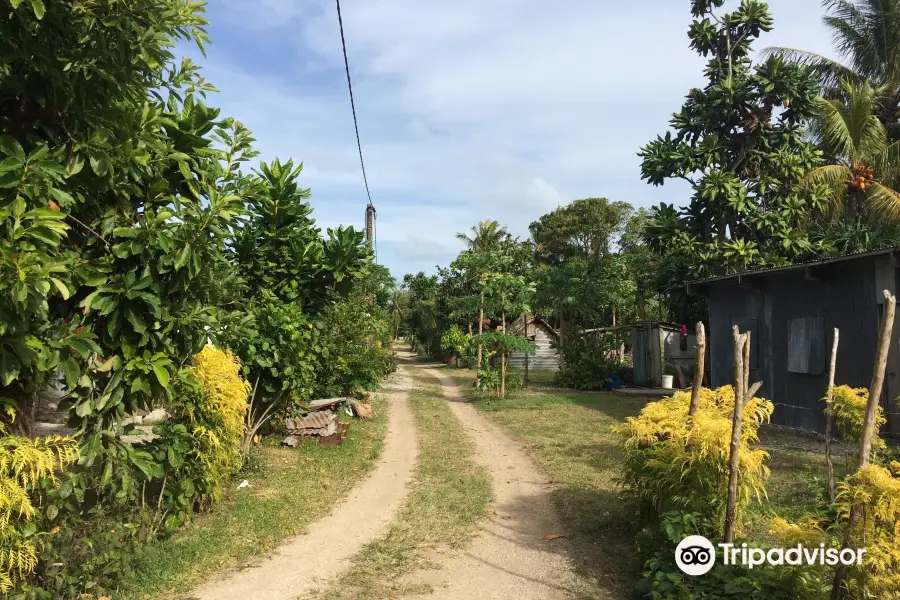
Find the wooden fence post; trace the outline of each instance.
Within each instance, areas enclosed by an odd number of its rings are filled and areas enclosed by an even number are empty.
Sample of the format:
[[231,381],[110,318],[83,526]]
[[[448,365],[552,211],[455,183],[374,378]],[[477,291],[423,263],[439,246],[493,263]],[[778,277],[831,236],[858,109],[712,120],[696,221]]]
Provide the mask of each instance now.
[[839,329],[835,327],[832,348],[829,366],[828,385],[826,396],[826,414],[825,451],[828,476],[828,489],[830,502],[834,504],[836,497],[832,452],[832,417],[830,405],[832,401],[836,366],[836,359],[839,342]]
[[749,387],[750,359],[750,349],[751,331],[741,334],[736,324],[733,329],[734,362],[735,366],[734,407],[729,462],[729,477],[724,530],[724,542],[729,543],[733,542],[737,512],[738,491],[743,410],[746,405],[755,395],[761,387],[763,381],[758,381]]
[[696,351],[694,379],[692,383],[692,391],[690,404],[688,414],[689,417],[693,417],[699,409],[700,395],[705,367],[706,337],[704,323],[701,321],[696,324]]
[[[883,385],[896,307],[896,297],[887,290],[883,291],[885,299],[881,327],[881,331],[876,352],[873,374],[869,389],[869,395],[861,437],[859,463],[859,469],[865,468],[869,464],[874,437],[877,433],[875,422],[878,406]],[[844,596],[844,580],[846,576],[847,566],[839,564],[836,568],[831,591],[831,600],[841,600]],[[854,503],[850,511],[845,537],[841,549],[848,549],[851,542],[850,536],[861,518],[863,511],[860,504]]]

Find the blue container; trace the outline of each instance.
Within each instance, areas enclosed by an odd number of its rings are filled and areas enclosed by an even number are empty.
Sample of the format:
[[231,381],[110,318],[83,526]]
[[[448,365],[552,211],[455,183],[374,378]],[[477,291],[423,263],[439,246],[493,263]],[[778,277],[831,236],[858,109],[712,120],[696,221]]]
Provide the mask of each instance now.
[[613,372],[608,375],[610,382],[610,389],[621,389],[622,385],[621,374],[617,372]]

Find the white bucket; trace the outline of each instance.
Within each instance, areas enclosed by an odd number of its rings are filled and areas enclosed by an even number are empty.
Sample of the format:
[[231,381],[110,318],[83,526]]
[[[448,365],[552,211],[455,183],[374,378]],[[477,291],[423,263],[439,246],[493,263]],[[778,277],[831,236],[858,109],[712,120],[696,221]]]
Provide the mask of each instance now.
[[663,375],[661,384],[663,389],[673,389],[673,385],[674,375]]

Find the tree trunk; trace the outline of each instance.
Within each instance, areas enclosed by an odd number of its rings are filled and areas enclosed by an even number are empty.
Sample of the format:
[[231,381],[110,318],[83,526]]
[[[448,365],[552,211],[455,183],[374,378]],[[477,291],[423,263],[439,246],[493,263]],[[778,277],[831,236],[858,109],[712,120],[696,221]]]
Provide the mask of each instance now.
[[[875,419],[883,385],[896,307],[896,298],[887,290],[883,290],[885,300],[880,335],[869,393],[860,445],[859,469],[863,468],[869,464],[874,436],[878,433],[875,426]],[[863,508],[859,503],[855,503],[851,508],[842,549],[849,548],[851,541],[850,537],[863,515]],[[846,576],[847,566],[839,564],[836,568],[832,586],[831,600],[841,600],[844,596],[843,582]]]
[[705,367],[706,338],[704,325],[701,321],[696,324],[696,350],[694,379],[692,385],[692,391],[688,414],[689,417],[693,417],[699,409],[700,395]]
[[[523,387],[526,388],[528,387],[529,372],[529,353],[526,351],[524,354],[524,374]],[[523,336],[526,341],[528,337],[527,313],[523,313]]]
[[[483,345],[479,342],[477,350],[476,371],[476,387],[478,387],[480,383],[480,373],[482,362]],[[484,306],[484,293],[482,292],[480,296],[479,325],[478,326],[479,336],[483,334]]]
[[826,394],[826,414],[825,450],[828,478],[828,489],[830,502],[834,504],[836,497],[832,452],[832,416],[830,406],[833,397],[836,363],[836,358],[839,341],[839,329],[835,327],[832,349],[830,359],[828,377],[828,386]]
[[26,392],[16,383],[10,394],[16,402],[16,415],[11,429],[14,434],[21,437],[32,438],[36,437],[36,432],[35,428],[36,420],[36,406],[34,400],[34,395]]
[[[504,346],[501,350],[501,380],[500,397],[505,399],[506,385],[506,349]],[[505,318],[505,309],[501,313],[501,321],[503,329],[503,335],[507,334]]]
[[504,349],[501,353],[501,382],[500,397],[505,399],[506,391],[506,371],[507,365],[506,356],[506,352]]

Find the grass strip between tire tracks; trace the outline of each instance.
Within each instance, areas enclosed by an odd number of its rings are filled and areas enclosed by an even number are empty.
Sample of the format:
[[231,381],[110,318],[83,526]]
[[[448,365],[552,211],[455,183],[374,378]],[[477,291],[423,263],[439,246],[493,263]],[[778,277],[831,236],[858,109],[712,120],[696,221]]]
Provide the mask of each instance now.
[[424,374],[414,376],[415,388],[409,397],[419,439],[419,455],[417,468],[407,499],[386,536],[368,544],[354,557],[350,571],[309,597],[319,600],[376,600],[414,593],[428,593],[428,586],[403,581],[403,577],[423,568],[433,567],[426,558],[428,550],[438,548],[462,548],[469,542],[491,499],[491,484],[489,472],[476,461],[474,445],[442,396],[441,388],[436,379]]
[[[118,600],[169,600],[182,597],[198,584],[221,571],[242,566],[272,550],[291,535],[299,534],[313,522],[326,515],[335,502],[347,495],[354,486],[375,464],[380,452],[386,430],[388,403],[377,394],[373,397],[374,419],[370,423],[354,419],[344,444],[337,446],[305,445],[296,449],[265,447],[259,450],[260,467],[242,475],[230,486],[223,501],[210,513],[198,516],[193,522],[168,539],[142,548],[137,557],[137,568],[130,575],[123,589],[112,596]],[[237,491],[237,483],[246,478],[251,486]]]

